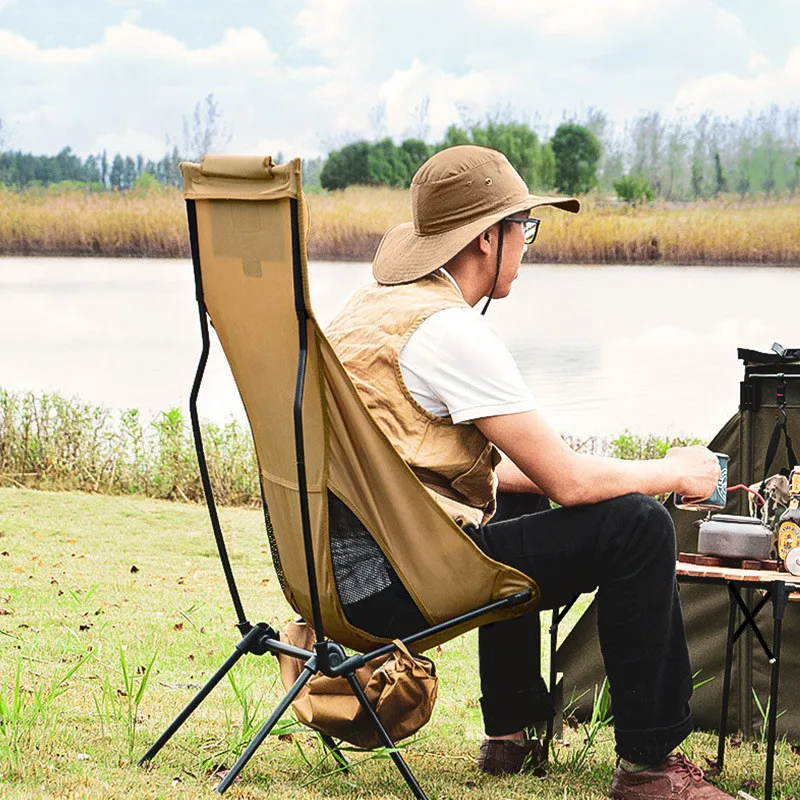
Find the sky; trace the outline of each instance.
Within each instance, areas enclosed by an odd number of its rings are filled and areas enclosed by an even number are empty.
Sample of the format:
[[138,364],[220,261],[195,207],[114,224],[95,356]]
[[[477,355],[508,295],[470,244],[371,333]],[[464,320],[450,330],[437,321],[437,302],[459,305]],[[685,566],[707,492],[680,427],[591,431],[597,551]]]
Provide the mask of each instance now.
[[784,108],[800,104],[800,0],[359,0],[224,0],[0,0],[0,117],[4,147],[49,155],[69,146],[82,157],[103,150],[160,159],[170,142],[180,144],[183,121],[208,94],[214,94],[225,130],[224,151],[312,157],[360,137],[425,135],[430,142],[440,139],[448,125],[499,114],[532,124],[548,136],[566,115],[583,116],[591,108],[602,110],[618,127],[645,111],[689,118],[704,111],[732,117],[776,103]]

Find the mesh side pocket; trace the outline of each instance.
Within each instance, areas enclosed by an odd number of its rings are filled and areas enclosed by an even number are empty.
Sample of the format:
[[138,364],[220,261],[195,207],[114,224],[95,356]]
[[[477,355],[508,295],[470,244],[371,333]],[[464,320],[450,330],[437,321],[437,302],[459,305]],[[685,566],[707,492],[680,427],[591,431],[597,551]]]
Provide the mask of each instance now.
[[285,595],[285,581],[273,526],[270,517],[263,489],[263,483],[261,483],[261,491],[262,505],[270,550],[274,568],[282,591]]
[[385,638],[397,638],[415,633],[428,627],[428,623],[414,602],[389,561],[368,530],[348,506],[332,493],[328,491],[329,517],[329,533],[334,579],[345,616],[350,624],[373,635]]

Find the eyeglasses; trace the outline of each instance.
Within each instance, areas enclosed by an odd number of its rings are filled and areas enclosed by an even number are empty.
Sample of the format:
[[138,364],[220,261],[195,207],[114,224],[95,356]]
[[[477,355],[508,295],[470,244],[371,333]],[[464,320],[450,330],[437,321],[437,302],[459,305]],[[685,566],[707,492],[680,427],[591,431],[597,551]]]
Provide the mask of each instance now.
[[530,245],[535,241],[538,231],[540,223],[540,219],[531,217],[519,217],[511,216],[504,218],[503,222],[518,222],[522,224],[523,235],[525,244]]

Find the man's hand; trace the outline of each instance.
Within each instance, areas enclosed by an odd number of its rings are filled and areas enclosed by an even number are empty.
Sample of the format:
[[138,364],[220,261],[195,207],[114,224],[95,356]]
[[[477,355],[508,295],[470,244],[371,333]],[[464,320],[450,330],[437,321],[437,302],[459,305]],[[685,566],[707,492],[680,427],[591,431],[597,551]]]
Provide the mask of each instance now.
[[676,471],[675,491],[689,501],[699,501],[707,498],[713,493],[720,476],[719,462],[716,456],[704,446],[690,446],[673,448],[668,451],[665,458]]

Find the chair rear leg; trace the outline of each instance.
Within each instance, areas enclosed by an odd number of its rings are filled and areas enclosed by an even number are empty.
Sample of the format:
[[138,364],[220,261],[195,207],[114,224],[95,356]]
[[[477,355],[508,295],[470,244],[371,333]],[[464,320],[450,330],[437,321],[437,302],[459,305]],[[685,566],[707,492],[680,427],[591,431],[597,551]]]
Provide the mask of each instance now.
[[427,800],[427,796],[419,785],[410,769],[398,751],[365,694],[354,674],[351,673],[345,676],[359,702],[369,716],[385,747],[390,748],[390,755],[415,797],[419,800]]
[[169,740],[223,678],[247,651],[237,648],[222,666],[193,698],[164,732],[142,757],[138,763],[141,766],[152,759]]
[[287,693],[220,783],[215,790],[218,794],[223,794],[235,779],[276,724],[308,681],[316,671],[316,657],[312,657],[305,665],[300,675]]
[[348,762],[334,739],[326,734],[319,733],[321,739],[324,745],[328,750],[339,765],[341,769],[339,770],[347,774],[350,772]]

